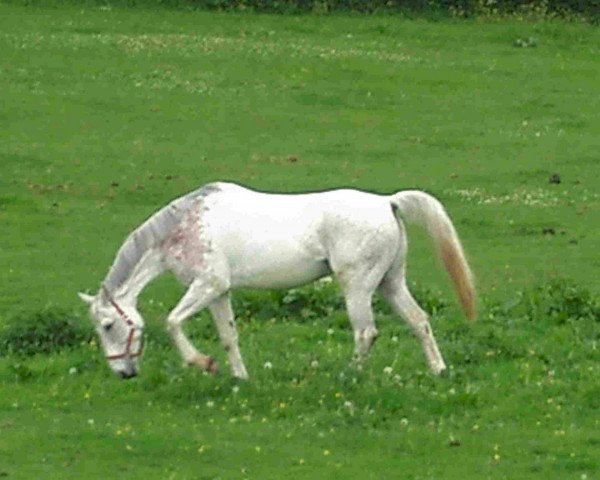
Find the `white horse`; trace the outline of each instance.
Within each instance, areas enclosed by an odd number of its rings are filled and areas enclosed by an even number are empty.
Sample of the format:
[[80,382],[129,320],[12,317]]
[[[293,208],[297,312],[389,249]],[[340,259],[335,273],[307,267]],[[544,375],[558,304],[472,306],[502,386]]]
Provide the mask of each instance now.
[[472,276],[456,232],[442,205],[433,197],[421,191],[404,191],[388,196],[347,189],[305,194],[272,194],[256,192],[231,183],[212,183],[177,199],[156,213],[127,237],[96,297],[80,293],[80,297],[88,304],[110,366],[114,372],[125,378],[137,376],[144,322],[136,307],[138,295],[148,283],[166,270],[172,271],[189,289],[167,317],[168,330],[185,363],[215,373],[218,367],[212,358],[199,352],[184,334],[181,323],[206,307],[210,309],[234,376],[245,379],[248,375],[239,350],[237,333],[230,301],[230,290],[241,287],[270,289],[294,287],[333,273],[339,281],[354,333],[356,361],[360,362],[366,356],[378,334],[371,309],[372,296],[378,287],[396,312],[406,320],[420,340],[430,369],[437,375],[447,368],[435,340],[426,314],[415,301],[408,289],[405,277],[407,242],[403,220],[424,226],[432,238],[454,284],[466,315],[471,319],[474,315],[474,290]]

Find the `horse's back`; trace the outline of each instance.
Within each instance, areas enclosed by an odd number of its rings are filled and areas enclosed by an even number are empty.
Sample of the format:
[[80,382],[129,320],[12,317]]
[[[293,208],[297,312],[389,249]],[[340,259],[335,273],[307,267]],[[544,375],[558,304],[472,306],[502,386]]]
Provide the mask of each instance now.
[[310,193],[286,194],[257,192],[235,184],[221,183],[212,198],[209,208],[210,218],[206,219],[223,232],[251,233],[260,237],[263,232],[269,240],[280,238],[323,236],[329,228],[339,229],[348,228],[379,229],[383,226],[396,225],[388,197],[352,189],[342,189]]
[[208,198],[203,227],[215,246],[228,261],[233,286],[262,287],[286,287],[308,282],[330,273],[329,259],[333,250],[338,248],[351,254],[353,249],[363,245],[366,237],[372,237],[370,242],[374,248],[383,248],[387,235],[397,235],[397,228],[388,200],[384,197],[354,190],[336,190],[316,193],[296,194],[272,194],[257,192],[232,184],[218,184],[218,189]]

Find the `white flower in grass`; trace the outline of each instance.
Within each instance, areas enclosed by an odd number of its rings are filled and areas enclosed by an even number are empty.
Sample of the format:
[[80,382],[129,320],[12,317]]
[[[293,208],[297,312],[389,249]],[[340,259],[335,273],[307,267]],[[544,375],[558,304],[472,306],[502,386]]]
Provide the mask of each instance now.
[[271,362],[269,361],[268,361],[264,363],[263,368],[268,370],[272,369],[273,366]]
[[388,375],[389,375],[393,372],[393,368],[390,366],[386,366],[383,370],[384,373]]
[[232,390],[233,394],[237,394],[239,391],[239,386],[236,385],[232,387]]
[[210,400],[206,402],[206,406],[209,408],[213,408],[215,404],[214,401]]
[[391,342],[397,343],[398,341],[398,337],[396,336],[392,336],[391,340],[393,341]]
[[327,331],[327,334],[330,336],[334,334],[334,330],[331,328],[330,327]]
[[311,365],[312,368],[317,368],[319,364],[318,360],[313,360],[310,365]]

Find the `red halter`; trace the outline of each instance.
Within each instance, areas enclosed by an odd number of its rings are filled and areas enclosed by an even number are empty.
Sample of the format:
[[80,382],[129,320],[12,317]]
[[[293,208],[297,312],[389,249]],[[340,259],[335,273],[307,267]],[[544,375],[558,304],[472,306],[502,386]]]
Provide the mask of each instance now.
[[143,337],[140,338],[140,344],[137,352],[132,352],[131,348],[134,338],[136,330],[140,330],[124,311],[116,302],[109,293],[105,286],[102,285],[103,292],[122,320],[126,323],[129,328],[129,333],[127,339],[125,351],[121,354],[109,355],[105,356],[109,361],[112,360],[136,358],[142,355],[143,349]]

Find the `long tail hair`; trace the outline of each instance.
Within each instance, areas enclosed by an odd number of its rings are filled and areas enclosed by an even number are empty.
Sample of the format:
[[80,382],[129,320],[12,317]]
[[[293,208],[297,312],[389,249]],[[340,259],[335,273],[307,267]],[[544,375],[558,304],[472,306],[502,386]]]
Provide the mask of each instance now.
[[433,240],[446,269],[452,280],[466,316],[472,320],[475,316],[475,291],[473,275],[466,259],[461,243],[454,227],[447,213],[441,203],[434,197],[424,192],[416,190],[408,190],[396,193],[390,197],[390,201],[397,215],[408,223],[414,223],[426,229]]

